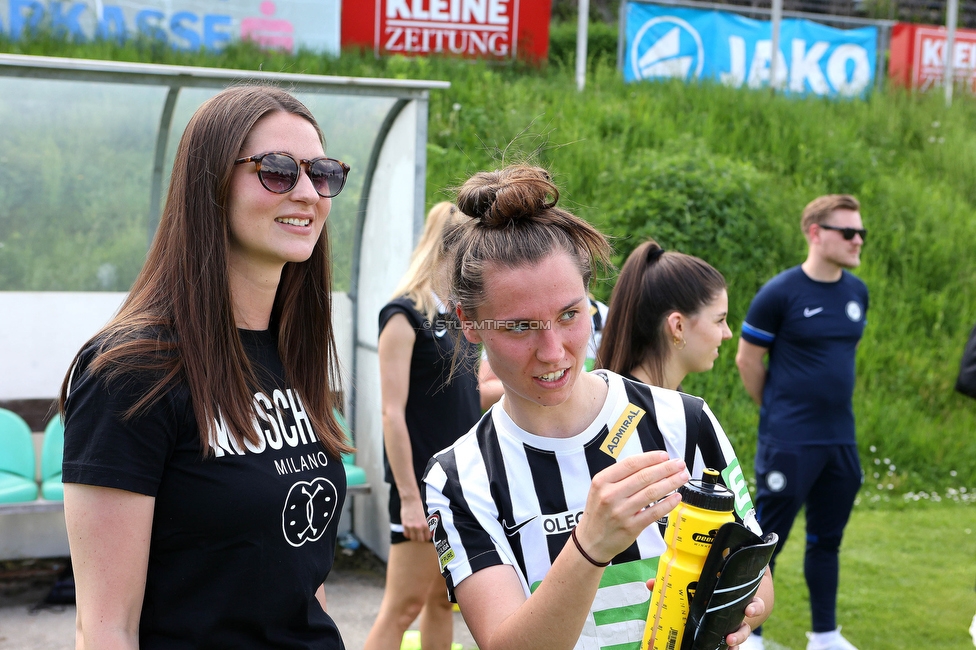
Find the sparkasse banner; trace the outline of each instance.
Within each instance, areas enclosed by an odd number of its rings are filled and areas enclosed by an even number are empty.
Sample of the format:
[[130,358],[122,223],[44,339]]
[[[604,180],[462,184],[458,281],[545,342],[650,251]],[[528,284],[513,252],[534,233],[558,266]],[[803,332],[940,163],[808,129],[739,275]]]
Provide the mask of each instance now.
[[32,30],[48,28],[57,33],[64,33],[77,40],[108,39],[122,40],[142,36],[161,40],[176,49],[195,51],[199,49],[218,50],[231,41],[249,39],[263,46],[292,52],[299,48],[333,54],[339,54],[339,24],[341,0],[187,0],[80,0],[63,2],[55,0],[0,0],[0,32],[15,40]]
[[342,46],[366,46],[379,55],[397,54],[412,55],[444,54],[475,58],[511,59],[520,58],[532,60],[544,59],[548,52],[548,30],[550,15],[550,0],[364,0],[355,4],[355,10],[349,9],[354,4],[347,1],[342,18]]
[[[623,67],[626,82],[675,77],[687,80],[709,78],[734,87],[762,88],[770,85],[772,51],[770,22],[754,20],[732,13],[629,2],[627,6],[625,59]],[[785,19],[781,23],[779,51],[777,55],[778,87],[791,94],[812,94],[830,97],[862,96],[874,83],[878,32],[876,27],[840,30],[807,20]]]
[[[889,64],[889,78],[900,85],[915,90],[926,91],[934,87],[943,87],[946,59],[946,28],[941,26],[899,23],[892,30]],[[953,74],[956,85],[961,86],[971,93],[976,93],[976,30],[956,29],[953,50]]]

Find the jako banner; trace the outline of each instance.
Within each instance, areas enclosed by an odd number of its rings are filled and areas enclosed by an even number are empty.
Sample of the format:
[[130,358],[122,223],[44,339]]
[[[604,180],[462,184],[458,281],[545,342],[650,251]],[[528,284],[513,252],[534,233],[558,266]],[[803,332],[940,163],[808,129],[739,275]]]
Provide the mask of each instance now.
[[165,42],[177,49],[193,51],[200,49],[219,50],[231,41],[249,39],[262,46],[292,52],[299,48],[330,54],[339,54],[340,0],[232,0],[86,0],[61,2],[56,0],[0,0],[0,32],[15,40],[32,30],[47,29],[81,40],[102,39],[124,39],[142,36]]
[[[629,2],[627,6],[625,59],[623,67],[626,81],[667,78],[680,78],[687,81],[704,78],[713,79],[730,86],[769,87],[771,66],[771,23],[747,18],[731,13]],[[806,20],[782,19],[777,67],[778,86],[786,93],[850,97],[863,95],[874,83],[878,32],[876,27],[841,30]]]

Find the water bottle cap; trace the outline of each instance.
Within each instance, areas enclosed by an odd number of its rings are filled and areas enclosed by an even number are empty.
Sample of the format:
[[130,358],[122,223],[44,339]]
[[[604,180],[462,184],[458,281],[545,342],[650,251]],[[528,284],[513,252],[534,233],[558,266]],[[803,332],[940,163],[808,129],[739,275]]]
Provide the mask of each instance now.
[[722,512],[732,512],[735,496],[731,491],[719,483],[719,474],[715,469],[706,468],[701,479],[693,479],[679,488],[678,492],[682,495],[682,503],[707,510]]

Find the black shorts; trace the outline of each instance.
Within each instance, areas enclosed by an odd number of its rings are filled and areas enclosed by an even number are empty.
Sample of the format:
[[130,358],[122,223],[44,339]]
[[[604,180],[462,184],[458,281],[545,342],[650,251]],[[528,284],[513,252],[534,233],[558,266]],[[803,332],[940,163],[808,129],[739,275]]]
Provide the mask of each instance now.
[[398,544],[403,542],[410,541],[404,536],[400,513],[401,505],[400,497],[395,483],[390,483],[389,502],[390,534],[390,538],[391,544]]

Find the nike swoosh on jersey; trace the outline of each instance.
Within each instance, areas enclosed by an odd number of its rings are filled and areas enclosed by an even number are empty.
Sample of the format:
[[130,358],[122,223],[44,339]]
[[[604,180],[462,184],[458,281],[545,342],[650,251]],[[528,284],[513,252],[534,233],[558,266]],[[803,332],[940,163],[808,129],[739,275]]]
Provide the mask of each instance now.
[[803,313],[806,318],[809,318],[823,311],[823,307],[819,307],[814,309],[805,308]]
[[537,518],[538,514],[522,522],[510,527],[504,519],[503,519],[502,523],[505,534],[510,537],[517,533],[520,529],[532,521]]
[[447,333],[447,329],[438,329],[433,332],[436,337],[441,338]]

